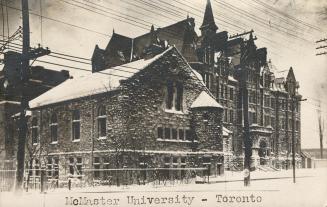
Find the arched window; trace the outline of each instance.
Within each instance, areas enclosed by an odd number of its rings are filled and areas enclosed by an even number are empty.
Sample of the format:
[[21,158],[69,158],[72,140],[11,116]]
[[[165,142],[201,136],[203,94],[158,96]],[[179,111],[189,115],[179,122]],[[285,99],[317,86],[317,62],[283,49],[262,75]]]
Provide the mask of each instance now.
[[171,110],[178,111],[182,111],[183,99],[183,86],[181,82],[168,81],[167,83],[167,87],[166,104],[166,109]]
[[78,140],[80,140],[80,111],[78,110],[74,110],[72,114],[72,137],[73,141]]
[[56,113],[53,113],[51,117],[50,124],[51,141],[51,143],[56,143],[58,140],[58,124],[57,117]]
[[106,112],[105,107],[101,106],[98,109],[97,117],[97,121],[98,137],[101,138],[106,138]]
[[32,120],[32,144],[37,144],[38,142],[38,121],[36,117],[35,116]]

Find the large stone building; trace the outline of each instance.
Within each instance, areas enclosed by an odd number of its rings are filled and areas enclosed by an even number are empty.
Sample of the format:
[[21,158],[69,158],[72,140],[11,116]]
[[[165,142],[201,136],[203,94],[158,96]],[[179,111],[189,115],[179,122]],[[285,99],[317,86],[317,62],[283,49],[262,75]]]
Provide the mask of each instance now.
[[144,168],[154,169],[167,168],[210,168],[210,174],[223,173],[224,169],[224,155],[229,155],[231,138],[228,131],[222,127],[223,109],[205,85],[200,74],[193,69],[175,47],[170,46],[162,52],[156,55],[148,53],[146,58],[111,68],[80,78],[69,80],[35,99],[30,102],[32,113],[30,124],[31,134],[28,145],[29,151],[39,152],[33,161],[27,154],[27,160],[31,161],[34,169],[38,169],[39,165],[48,166],[48,177],[58,177],[62,180],[72,176],[91,178],[97,178],[105,174],[93,170],[99,169]]
[[[244,153],[244,105],[248,105],[250,128],[250,137],[252,141],[252,168],[289,168],[291,153],[291,133],[295,132],[297,163],[300,163],[299,152],[301,147],[300,124],[300,106],[297,82],[291,67],[286,77],[279,77],[272,65],[267,59],[267,48],[257,48],[253,31],[232,37],[225,31],[219,31],[214,19],[210,1],[206,5],[200,36],[196,34],[194,19],[188,17],[184,20],[163,28],[150,27],[150,32],[135,38],[127,37],[114,32],[106,48],[102,50],[96,45],[92,59],[93,74],[83,78],[68,81],[30,102],[33,111],[30,124],[31,133],[29,146],[38,150],[44,159],[43,166],[47,163],[49,176],[65,176],[69,174],[82,174],[88,177],[87,173],[80,173],[85,169],[95,169],[131,167],[167,167],[182,166],[196,167],[209,165],[213,172],[221,172],[224,168],[228,170],[242,170]],[[33,167],[42,165],[42,161],[38,158]],[[294,83],[296,93],[291,97],[292,85]],[[244,98],[244,91],[248,91],[248,98]]]
[[[242,77],[247,76],[246,87],[248,94],[248,104],[251,139],[253,143],[252,154],[254,166],[264,165],[279,168],[288,168],[290,164],[292,121],[294,121],[295,128],[297,160],[300,161],[299,152],[301,148],[300,123],[300,96],[297,91],[299,86],[292,68],[282,77],[267,59],[267,48],[257,48],[252,30],[244,35],[228,36],[228,32],[219,30],[215,22],[210,1],[207,1],[202,25],[200,27],[201,35],[196,35],[194,19],[188,17],[184,20],[172,25],[156,30],[152,27],[148,33],[135,38],[131,38],[114,33],[106,48],[102,51],[97,45],[93,55],[93,71],[100,71],[108,66],[117,65],[136,60],[145,56],[149,50],[154,51],[161,51],[161,45],[169,44],[175,45],[189,63],[191,67],[201,74],[207,87],[215,97],[216,101],[224,107],[223,125],[233,133],[232,149],[235,155],[231,167],[237,169],[242,169],[244,151],[243,134],[243,114],[242,91],[241,81]],[[293,83],[297,85],[294,100],[294,120],[292,119],[292,101],[290,90],[287,86]]]

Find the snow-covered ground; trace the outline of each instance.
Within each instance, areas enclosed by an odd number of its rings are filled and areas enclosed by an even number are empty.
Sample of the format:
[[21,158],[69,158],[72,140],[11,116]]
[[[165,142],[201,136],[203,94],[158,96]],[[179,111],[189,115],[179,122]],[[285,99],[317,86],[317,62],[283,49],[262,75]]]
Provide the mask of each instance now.
[[[42,194],[38,192],[33,192],[23,193],[19,196],[12,193],[0,193],[0,207],[10,207],[31,206],[35,207],[86,206],[121,206],[125,207],[132,206],[205,206],[242,206],[261,207],[272,206],[276,207],[283,206],[306,207],[323,207],[327,206],[327,168],[312,170],[297,170],[296,175],[297,177],[295,185],[292,179],[292,170],[275,172],[251,172],[252,183],[250,187],[244,187],[242,180],[242,173],[235,173],[227,172],[224,176],[215,178],[210,177],[210,181],[224,181],[224,182],[205,184],[170,184],[162,185],[120,186],[84,188],[77,188],[70,191],[63,189],[52,191]],[[273,178],[282,178],[280,179],[271,179]]]

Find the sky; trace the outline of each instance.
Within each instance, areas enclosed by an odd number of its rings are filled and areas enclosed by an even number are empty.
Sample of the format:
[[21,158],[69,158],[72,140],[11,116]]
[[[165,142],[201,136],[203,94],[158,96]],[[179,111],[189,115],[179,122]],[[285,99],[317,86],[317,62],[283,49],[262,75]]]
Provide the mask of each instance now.
[[[327,55],[316,56],[316,53],[327,51],[327,49],[315,49],[319,46],[327,45],[327,41],[317,44],[316,41],[327,37],[327,1],[315,0],[211,0],[216,23],[221,31],[228,31],[232,35],[253,29],[257,38],[256,43],[258,47],[268,47],[268,57],[276,69],[277,76],[292,66],[297,79],[300,83],[299,92],[308,100],[302,103],[302,148],[319,148],[318,117],[317,111],[320,103],[323,118],[327,120]],[[152,24],[157,28],[169,25],[182,20],[189,16],[195,18],[197,33],[202,21],[206,0],[84,0],[29,0],[30,14],[31,46],[41,45],[48,48],[52,51],[90,59],[96,43],[101,48],[105,48],[113,31],[131,37],[135,37],[149,31]],[[0,39],[14,33],[21,24],[21,0],[0,0],[0,4],[6,5],[0,11]],[[39,58],[40,60],[91,70],[91,64],[79,63],[47,56]],[[42,65],[53,70],[69,70],[74,77],[90,73],[84,71],[37,62],[32,65]],[[15,44],[22,44],[18,39]],[[326,137],[323,145],[327,146]]]

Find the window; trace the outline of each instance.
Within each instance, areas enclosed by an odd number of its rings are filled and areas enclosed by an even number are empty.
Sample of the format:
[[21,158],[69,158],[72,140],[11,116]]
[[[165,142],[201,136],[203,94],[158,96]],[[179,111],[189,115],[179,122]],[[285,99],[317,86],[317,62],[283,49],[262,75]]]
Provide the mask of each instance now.
[[47,175],[49,178],[53,178],[58,179],[59,177],[59,158],[57,157],[48,157],[47,162]]
[[69,159],[69,173],[72,175],[74,175],[74,166],[75,164],[74,159],[75,158],[71,157]]
[[192,138],[192,134],[190,129],[186,129],[188,130],[185,130],[186,140],[192,141],[193,139]]
[[177,168],[178,166],[178,158],[177,157],[173,157],[173,163],[172,163],[174,168]]
[[69,174],[74,175],[78,175],[80,178],[82,175],[82,168],[83,162],[82,164],[82,159],[81,157],[73,158],[75,157],[70,157],[69,160]]
[[51,178],[52,176],[52,166],[53,168],[52,163],[52,159],[50,156],[47,161],[47,176]]
[[203,79],[205,83],[207,88],[210,89],[211,89],[212,85],[212,80],[213,78],[212,74],[206,73],[203,74]]
[[58,179],[59,177],[59,158],[58,157],[54,157],[53,159],[53,163],[54,175],[53,173],[54,178]]
[[94,157],[94,164],[93,162],[94,168],[94,177],[95,179],[99,179],[100,177],[100,158],[98,157]]
[[185,134],[183,129],[179,129],[178,132],[179,130],[178,134],[179,132],[179,139],[181,140],[185,140],[185,138],[184,134]]
[[76,165],[77,173],[78,175],[82,175],[82,164],[83,166],[82,162],[82,158],[80,157],[78,157],[77,160]]
[[177,140],[177,129],[176,128],[172,128],[172,139]]
[[220,92],[221,94],[220,93],[221,98],[224,98],[224,86],[225,85],[221,84],[221,88]]
[[167,91],[166,104],[166,108],[170,110],[182,111],[183,99],[183,86],[182,84],[178,82],[168,81],[167,86]]
[[170,139],[171,137],[171,133],[169,132],[171,132],[170,128],[165,128],[165,132],[164,130],[165,135],[165,139]]
[[230,110],[230,116],[229,114],[230,122],[231,123],[233,123],[234,119],[234,111],[232,110]]
[[271,125],[270,120],[271,122],[271,117],[266,115],[264,117],[265,121],[264,119],[265,126],[270,126]]
[[275,98],[271,98],[271,108],[275,109],[276,105],[275,102]]
[[35,176],[40,176],[40,163],[38,159],[35,159],[35,163],[34,167],[35,171]]
[[234,98],[234,93],[233,88],[228,89],[230,90],[230,95],[229,93],[230,97],[229,96],[230,100],[233,100]]
[[160,139],[165,139],[162,141],[178,141],[176,140],[185,141],[192,141],[191,133],[189,129],[188,128],[184,129],[183,128],[165,127],[158,127],[157,130],[157,138]]
[[271,117],[271,125],[274,129],[275,128],[276,122],[275,123],[275,118],[273,117]]
[[72,116],[72,137],[73,141],[78,140],[80,140],[80,114],[79,110],[74,110]]
[[224,122],[227,122],[228,118],[228,115],[226,107],[224,110]]
[[105,138],[106,136],[106,114],[105,107],[102,106],[98,108],[97,119],[98,135],[99,138]]
[[163,139],[163,128],[162,127],[158,127],[157,130],[157,136],[159,139]]
[[38,121],[36,117],[35,116],[32,120],[32,144],[37,144],[38,142]]
[[58,141],[58,129],[57,116],[54,112],[51,117],[50,128],[51,138],[51,142],[54,143]]

